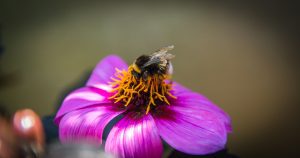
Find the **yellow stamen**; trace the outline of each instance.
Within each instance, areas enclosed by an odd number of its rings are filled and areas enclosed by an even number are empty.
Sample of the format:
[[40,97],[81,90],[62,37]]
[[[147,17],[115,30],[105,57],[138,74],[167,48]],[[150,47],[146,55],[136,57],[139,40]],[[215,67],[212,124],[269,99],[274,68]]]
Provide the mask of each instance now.
[[148,76],[145,81],[142,77],[138,78],[132,74],[132,71],[135,71],[139,73],[142,71],[134,64],[129,66],[127,71],[123,70],[116,69],[116,75],[115,73],[116,78],[111,77],[112,81],[110,83],[114,88],[110,91],[116,93],[108,99],[113,99],[115,103],[120,102],[124,103],[124,106],[132,105],[141,106],[136,104],[136,100],[144,99],[143,102],[146,105],[140,105],[144,107],[146,114],[150,111],[152,106],[157,106],[157,104],[163,102],[169,105],[171,104],[166,96],[176,99],[176,97],[172,95],[169,91],[170,91],[172,87],[171,83],[166,83],[164,80],[171,77],[168,75],[160,75],[156,74],[154,75]]
[[147,115],[150,110],[150,105],[148,105],[146,111],[146,113]]

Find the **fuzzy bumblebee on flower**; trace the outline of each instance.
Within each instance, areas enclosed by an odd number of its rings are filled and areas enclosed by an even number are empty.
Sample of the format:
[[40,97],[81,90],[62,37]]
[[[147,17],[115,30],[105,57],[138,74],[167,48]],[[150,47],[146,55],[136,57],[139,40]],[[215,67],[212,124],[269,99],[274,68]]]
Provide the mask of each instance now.
[[143,55],[139,57],[129,66],[119,57],[115,55],[111,55],[104,58],[95,68],[85,86],[69,94],[64,100],[56,116],[55,121],[59,128],[59,137],[62,142],[92,141],[102,145],[102,137],[104,129],[109,122],[116,117],[122,114],[123,116],[113,127],[109,133],[105,143],[105,151],[112,154],[117,157],[133,157],[142,158],[147,157],[152,158],[161,157],[163,152],[162,139],[175,149],[188,154],[199,155],[213,153],[224,148],[227,138],[227,133],[231,131],[231,124],[229,116],[222,110],[204,96],[189,89],[171,80],[171,76],[173,72],[173,68],[170,60],[175,56],[167,52],[174,47],[170,46],[161,49],[150,55]]

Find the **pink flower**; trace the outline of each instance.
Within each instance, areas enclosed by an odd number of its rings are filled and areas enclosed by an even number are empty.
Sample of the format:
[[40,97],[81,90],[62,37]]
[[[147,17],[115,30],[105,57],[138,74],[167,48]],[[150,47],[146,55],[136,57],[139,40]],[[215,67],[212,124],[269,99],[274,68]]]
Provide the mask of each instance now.
[[[115,55],[111,55],[106,57],[97,65],[85,86],[74,91],[65,98],[56,116],[55,121],[59,126],[59,137],[62,142],[70,142],[86,140],[96,141],[98,144],[102,144],[102,137],[104,129],[109,122],[118,115],[123,114],[123,118],[115,124],[109,134],[105,144],[105,151],[113,154],[118,157],[133,157],[150,158],[161,157],[163,152],[162,139],[175,149],[190,154],[201,155],[215,152],[224,148],[227,138],[227,133],[231,131],[231,125],[229,116],[222,110],[204,96],[198,93],[192,91],[175,82],[171,82],[165,78],[158,86],[159,90],[155,91],[155,78],[153,81],[153,92],[150,85],[145,81],[139,80],[132,81],[133,88],[127,88],[128,93],[125,93],[122,89],[129,80],[124,77],[132,77],[130,71],[134,66],[129,66],[119,57]],[[151,94],[149,101],[141,99],[146,93],[148,98],[150,91],[157,95]],[[149,91],[140,93],[129,91],[135,89]],[[146,88],[136,88],[141,81]],[[153,103],[150,102],[152,96]]]

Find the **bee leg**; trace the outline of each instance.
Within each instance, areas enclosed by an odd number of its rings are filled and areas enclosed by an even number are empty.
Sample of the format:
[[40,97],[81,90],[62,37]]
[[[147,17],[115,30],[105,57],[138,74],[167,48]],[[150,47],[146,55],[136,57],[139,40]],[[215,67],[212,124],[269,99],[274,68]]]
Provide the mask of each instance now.
[[147,81],[149,74],[149,72],[147,70],[142,73],[142,77],[144,81]]

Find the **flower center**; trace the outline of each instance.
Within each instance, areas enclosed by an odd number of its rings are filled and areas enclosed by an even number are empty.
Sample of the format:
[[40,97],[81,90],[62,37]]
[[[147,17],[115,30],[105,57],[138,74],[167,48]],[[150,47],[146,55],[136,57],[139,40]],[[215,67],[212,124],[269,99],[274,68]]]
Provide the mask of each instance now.
[[150,109],[158,105],[166,104],[170,105],[168,98],[172,98],[176,99],[176,97],[171,94],[170,91],[172,88],[172,83],[165,82],[171,76],[167,74],[153,74],[146,77],[146,78],[135,75],[135,64],[129,66],[127,71],[123,70],[116,69],[115,78],[110,78],[114,81],[109,83],[113,86],[112,92],[116,93],[108,99],[113,99],[115,103],[119,102],[123,103],[126,108],[129,104],[135,108],[140,108],[145,109],[147,115]]

